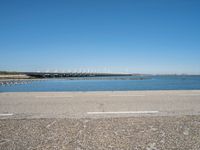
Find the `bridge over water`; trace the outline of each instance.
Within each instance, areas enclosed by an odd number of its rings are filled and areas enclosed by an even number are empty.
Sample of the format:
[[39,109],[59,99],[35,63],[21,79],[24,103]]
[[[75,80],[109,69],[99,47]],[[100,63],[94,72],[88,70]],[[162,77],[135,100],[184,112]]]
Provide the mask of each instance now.
[[112,77],[117,76],[129,76],[133,74],[123,73],[95,73],[79,72],[73,72],[63,73],[47,72],[24,72],[22,73],[32,77],[41,78],[58,78],[73,77],[99,77],[114,76]]

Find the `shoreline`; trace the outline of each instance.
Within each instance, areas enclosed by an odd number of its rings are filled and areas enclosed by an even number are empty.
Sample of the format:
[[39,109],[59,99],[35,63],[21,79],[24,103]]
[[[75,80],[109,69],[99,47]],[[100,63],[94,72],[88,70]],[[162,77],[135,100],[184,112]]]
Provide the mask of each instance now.
[[42,80],[40,79],[0,79],[0,86],[8,86],[20,84],[28,84],[32,82]]
[[76,81],[81,80],[144,80],[149,78],[139,77],[136,78],[132,77],[127,78],[121,77],[70,77],[54,78],[34,78],[26,76],[21,76],[21,77],[20,79],[18,75],[17,74],[16,78],[12,78],[14,77],[12,76],[8,78],[2,77],[0,74],[0,86],[6,86],[20,84],[27,84],[34,81],[38,81],[55,80],[78,80]]

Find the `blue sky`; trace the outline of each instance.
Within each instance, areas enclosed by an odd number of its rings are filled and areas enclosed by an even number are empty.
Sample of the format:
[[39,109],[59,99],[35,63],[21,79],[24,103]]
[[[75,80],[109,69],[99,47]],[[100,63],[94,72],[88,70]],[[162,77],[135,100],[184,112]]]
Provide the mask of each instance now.
[[47,71],[87,70],[122,72],[145,73],[177,73],[200,74],[200,0],[16,0],[0,0],[0,70],[31,71]]

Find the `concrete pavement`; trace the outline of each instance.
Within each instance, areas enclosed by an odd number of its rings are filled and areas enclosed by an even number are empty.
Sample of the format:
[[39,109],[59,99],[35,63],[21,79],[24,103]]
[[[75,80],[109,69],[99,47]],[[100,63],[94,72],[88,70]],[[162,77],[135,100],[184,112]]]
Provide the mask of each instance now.
[[131,91],[129,92],[82,92],[50,93],[0,93],[0,150],[47,150],[108,150],[170,150],[174,149],[183,150],[200,150],[200,91]]
[[140,91],[118,92],[73,92],[45,93],[0,93],[0,118],[6,117],[25,118],[76,118],[101,117],[120,116],[154,115],[158,116],[181,115],[196,115],[200,114],[200,91]]

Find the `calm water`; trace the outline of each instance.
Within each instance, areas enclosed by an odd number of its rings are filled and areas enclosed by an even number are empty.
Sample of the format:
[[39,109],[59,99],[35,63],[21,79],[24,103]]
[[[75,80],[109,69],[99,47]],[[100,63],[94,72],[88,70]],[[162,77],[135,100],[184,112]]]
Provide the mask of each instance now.
[[96,79],[94,78],[91,80],[80,79],[78,80],[54,79],[45,80],[39,81],[34,81],[30,83],[26,84],[13,85],[5,86],[0,86],[0,92],[20,92],[53,91],[118,91],[139,90],[195,90],[199,89],[200,91],[200,76],[149,76],[147,77],[146,77],[142,80],[134,80],[134,78],[138,79],[142,77],[121,77],[116,79],[118,80],[112,80],[114,79],[108,77],[103,80]]

